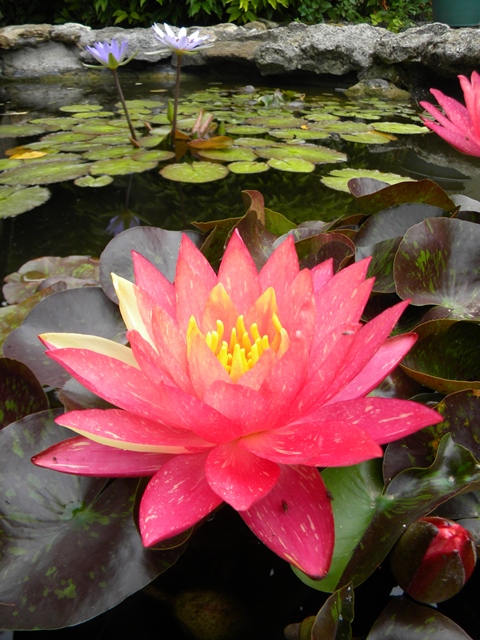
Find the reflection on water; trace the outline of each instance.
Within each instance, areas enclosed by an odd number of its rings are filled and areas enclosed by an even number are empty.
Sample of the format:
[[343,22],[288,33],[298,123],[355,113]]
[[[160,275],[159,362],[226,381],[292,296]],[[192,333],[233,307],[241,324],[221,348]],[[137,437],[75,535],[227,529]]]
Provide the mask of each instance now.
[[[230,174],[227,178],[211,183],[196,185],[168,181],[158,176],[158,169],[145,173],[116,177],[112,185],[94,189],[76,187],[72,182],[48,185],[53,195],[46,204],[20,216],[0,221],[0,276],[13,272],[27,260],[44,255],[88,254],[98,256],[109,239],[123,228],[140,224],[176,229],[188,228],[191,221],[228,218],[242,215],[245,211],[241,195],[243,189],[258,189],[264,196],[266,206],[279,212],[297,223],[313,219],[331,220],[355,211],[354,200],[350,195],[329,189],[320,182],[320,178],[339,165],[318,165],[312,174],[288,173],[274,170],[249,176]],[[432,134],[423,136],[399,136],[398,140],[386,145],[364,145],[335,139],[327,144],[348,154],[348,166],[398,173],[418,179],[430,175],[442,181],[442,186],[451,192],[461,192],[480,200],[479,162],[458,153]],[[86,88],[49,85],[34,86],[22,84],[0,88],[1,111],[13,113],[27,111],[30,119],[57,112],[61,105],[90,101],[109,107],[117,101],[111,86],[111,77],[103,77],[94,85]],[[166,75],[150,83],[139,84],[134,76],[124,86],[127,99],[150,97],[150,90],[167,96],[173,87],[173,76]],[[205,88],[206,80],[186,78],[181,88],[184,92]],[[23,120],[25,116],[3,116],[2,124]],[[17,145],[16,140],[0,140],[0,150]],[[454,180],[445,180],[447,168]]]

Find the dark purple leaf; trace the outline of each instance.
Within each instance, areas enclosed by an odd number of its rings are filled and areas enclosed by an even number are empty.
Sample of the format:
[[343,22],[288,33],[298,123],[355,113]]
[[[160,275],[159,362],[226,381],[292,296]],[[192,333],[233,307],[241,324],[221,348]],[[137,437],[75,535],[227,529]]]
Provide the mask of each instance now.
[[32,413],[48,409],[48,401],[41,385],[28,367],[19,361],[6,358],[0,358],[0,428],[1,428]]
[[332,258],[333,262],[334,271],[337,272],[347,264],[352,259],[355,254],[355,250],[353,242],[343,234],[334,232],[332,233],[322,233],[300,242],[295,245],[300,258],[300,264],[301,268],[312,268],[318,264]]
[[[132,282],[134,281],[132,257],[131,253],[133,249],[146,258],[160,270],[166,278],[173,282],[175,275],[176,264],[181,238],[183,232],[166,230],[152,227],[136,227],[126,230],[113,238],[103,251],[100,258],[100,283],[106,295],[116,303],[117,299],[112,283],[111,272]],[[202,242],[201,236],[196,231],[187,231],[188,236],[199,247]]]
[[261,220],[258,216],[258,212],[251,207],[248,212],[236,227],[252,257],[258,270],[262,268],[270,256],[274,249],[274,243],[277,237],[268,231]]
[[418,336],[418,341],[405,357],[400,366],[412,378],[422,384],[441,393],[446,394],[466,389],[480,389],[480,325],[474,322],[460,321],[449,319],[427,321],[414,329]]
[[354,616],[354,594],[352,585],[347,585],[332,594],[327,600],[320,610],[315,619],[311,632],[311,640],[351,640],[352,635],[351,626]]
[[107,298],[99,287],[89,287],[63,291],[52,295],[38,303],[25,319],[22,325],[10,333],[4,344],[3,350],[5,356],[19,360],[28,366],[42,384],[60,387],[71,377],[64,369],[45,355],[45,347],[37,337],[42,333],[63,332],[89,334],[108,338],[125,344],[125,328],[117,306]]
[[366,640],[425,640],[426,636],[441,640],[473,640],[458,625],[432,607],[420,606],[403,597],[392,599],[375,623]]
[[0,627],[4,629],[49,629],[78,624],[109,609],[146,585],[174,563],[182,552],[182,548],[161,552],[147,550],[143,547],[132,516],[132,507],[137,483],[133,480],[108,480],[67,475],[36,467],[30,461],[31,456],[61,440],[71,433],[52,423],[56,412],[42,412],[28,417],[0,431],[0,449],[3,497],[0,502],[2,525],[0,568]]
[[392,238],[375,244],[357,248],[357,261],[368,256],[372,256],[367,275],[369,277],[375,277],[375,281],[373,289],[374,293],[394,293],[396,289],[393,274],[393,268],[395,256],[402,238]]
[[438,305],[447,309],[449,317],[472,319],[480,316],[480,225],[456,219],[434,218],[415,225],[408,230],[398,249],[394,266],[394,277],[398,295],[404,299],[411,298],[414,305]]

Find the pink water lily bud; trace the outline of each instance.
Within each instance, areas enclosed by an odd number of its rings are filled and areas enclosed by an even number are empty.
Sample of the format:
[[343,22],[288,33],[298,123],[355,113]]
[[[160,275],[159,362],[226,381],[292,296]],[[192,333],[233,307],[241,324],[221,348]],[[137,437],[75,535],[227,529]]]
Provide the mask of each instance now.
[[437,603],[447,600],[458,593],[472,574],[476,561],[476,553],[475,546],[471,533],[459,524],[443,518],[433,516],[422,518],[409,526],[396,545],[391,555],[391,567],[400,587],[413,598],[424,603]]

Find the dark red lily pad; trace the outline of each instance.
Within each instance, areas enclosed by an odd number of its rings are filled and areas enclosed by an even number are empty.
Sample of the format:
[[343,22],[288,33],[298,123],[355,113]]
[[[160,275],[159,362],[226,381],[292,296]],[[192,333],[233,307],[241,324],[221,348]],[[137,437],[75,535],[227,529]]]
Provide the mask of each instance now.
[[0,429],[30,414],[48,409],[48,401],[41,385],[27,366],[20,362],[7,358],[0,358]]
[[411,298],[414,305],[439,305],[448,311],[448,317],[471,319],[480,316],[480,225],[456,219],[436,218],[427,220],[410,228],[399,247],[395,260],[394,275],[398,295],[404,299]]
[[61,291],[54,294],[38,303],[25,319],[22,325],[9,334],[4,344],[3,351],[5,356],[19,360],[28,366],[42,384],[60,387],[70,378],[69,374],[60,366],[45,355],[45,347],[37,337],[42,333],[61,332],[78,333],[95,335],[125,343],[125,328],[117,306],[106,298],[99,286]]
[[441,393],[445,394],[466,389],[480,389],[480,326],[477,322],[458,321],[450,319],[439,319],[420,324],[415,330],[419,337],[417,342],[405,357],[400,365],[405,373],[421,384]]
[[425,640],[427,634],[436,640],[473,640],[458,625],[432,607],[421,606],[404,597],[398,597],[391,600],[375,623],[366,640]]
[[[112,272],[134,283],[133,265],[131,253],[133,249],[146,258],[160,270],[166,278],[173,282],[175,275],[176,263],[181,240],[182,232],[172,231],[151,227],[136,227],[126,230],[113,238],[103,251],[100,258],[100,283],[106,295],[113,301],[118,301],[112,282],[111,276]],[[201,246],[201,236],[195,232],[188,230],[187,234],[197,246]]]
[[103,613],[146,585],[171,566],[183,551],[183,547],[161,552],[146,550],[143,546],[132,516],[132,508],[137,482],[129,479],[109,480],[68,475],[36,467],[29,461],[32,456],[68,436],[70,432],[54,424],[55,413],[47,411],[32,415],[0,431],[0,454],[3,479],[0,506],[3,533],[0,542],[0,626],[4,629],[49,629],[75,625]]

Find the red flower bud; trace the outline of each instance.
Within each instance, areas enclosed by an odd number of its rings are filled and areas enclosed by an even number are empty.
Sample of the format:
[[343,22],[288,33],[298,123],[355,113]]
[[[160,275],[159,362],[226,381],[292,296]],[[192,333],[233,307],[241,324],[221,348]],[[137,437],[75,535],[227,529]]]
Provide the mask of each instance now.
[[476,560],[475,544],[469,531],[460,525],[447,519],[432,516],[423,518],[409,526],[394,548],[391,555],[391,565],[393,573],[400,587],[413,598],[424,603],[436,603],[449,599],[458,593],[472,574]]

